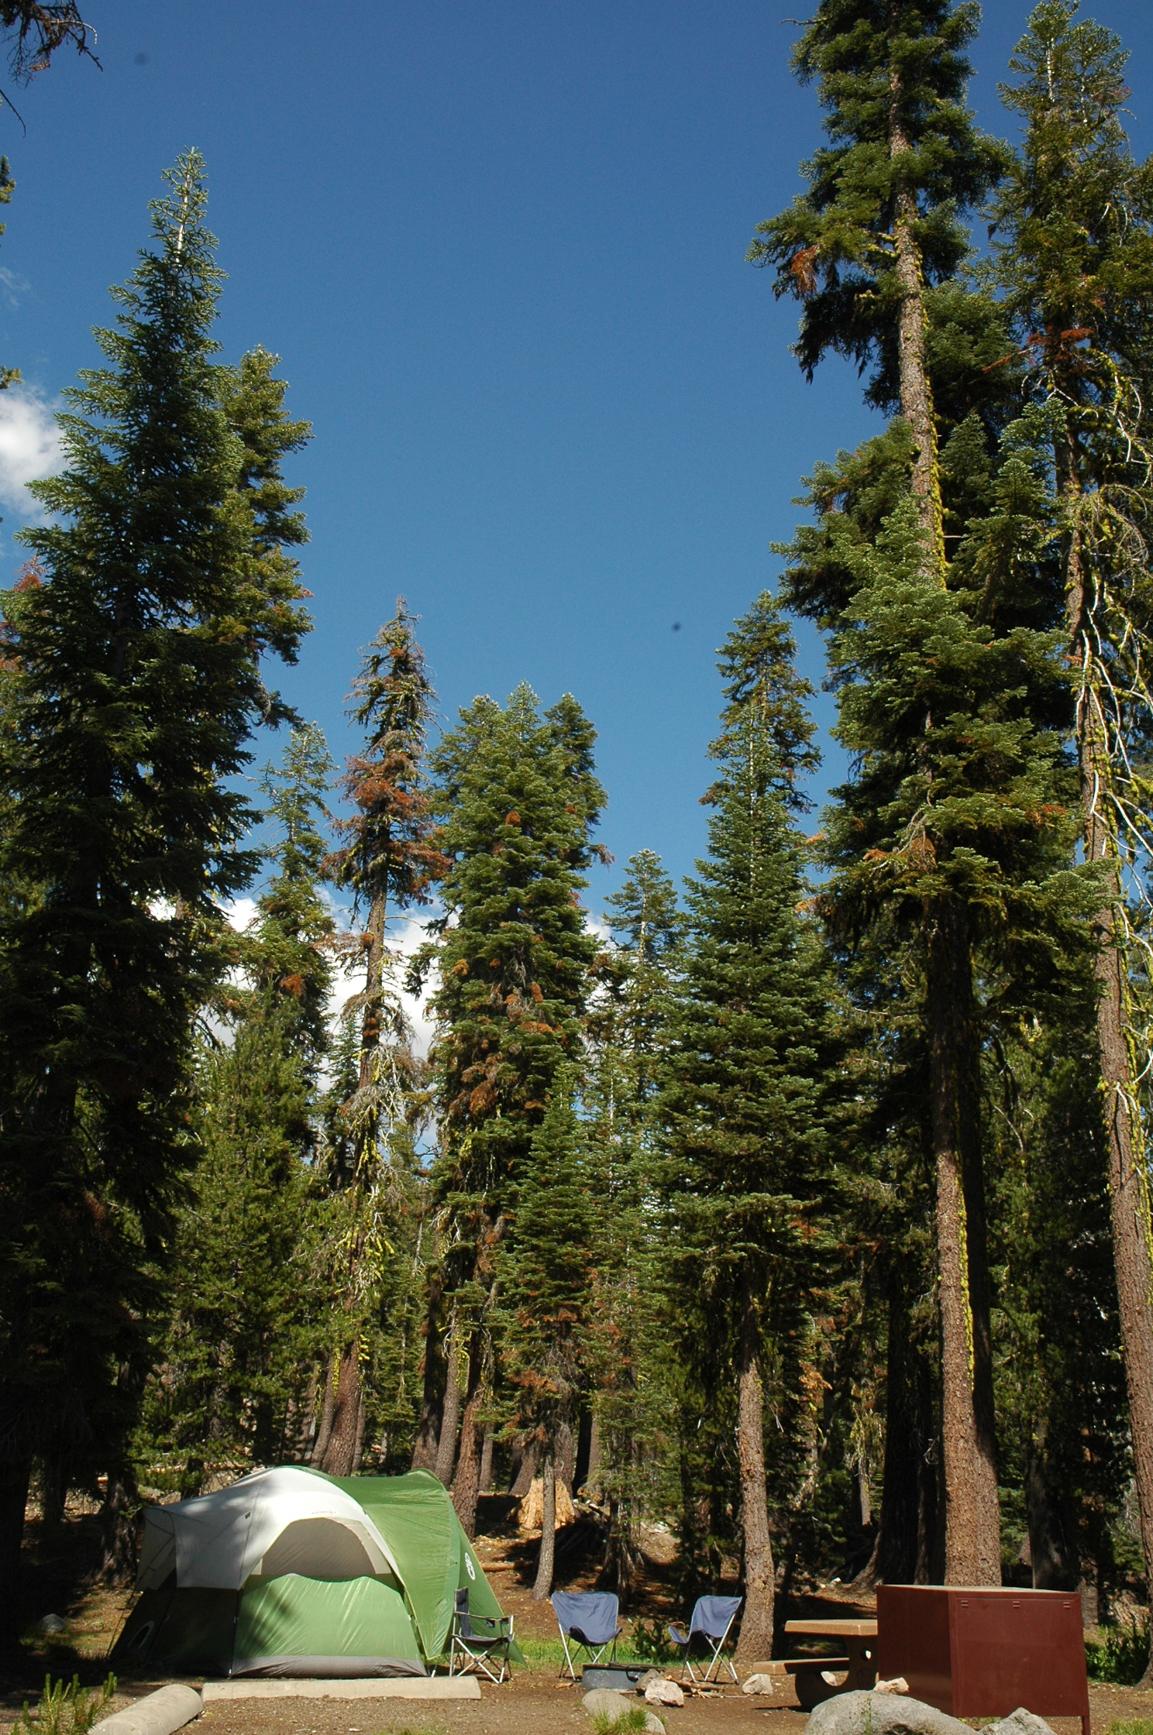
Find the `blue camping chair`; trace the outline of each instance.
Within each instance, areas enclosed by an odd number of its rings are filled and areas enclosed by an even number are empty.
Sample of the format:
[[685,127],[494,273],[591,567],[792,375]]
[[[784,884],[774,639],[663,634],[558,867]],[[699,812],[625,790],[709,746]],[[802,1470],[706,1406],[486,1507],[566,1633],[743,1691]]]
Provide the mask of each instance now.
[[609,1652],[607,1661],[611,1662],[615,1653],[615,1643],[622,1629],[619,1623],[619,1598],[613,1593],[574,1593],[556,1592],[550,1598],[561,1635],[568,1675],[574,1682],[578,1679],[575,1665],[582,1651],[592,1665],[599,1662],[605,1650]]
[[483,1674],[496,1684],[502,1683],[511,1673],[509,1654],[513,1638],[513,1617],[489,1617],[470,1614],[468,1604],[468,1587],[456,1590],[449,1656],[449,1675]]
[[[727,1667],[734,1683],[739,1680],[731,1658],[721,1654],[743,1602],[743,1597],[702,1596],[694,1605],[687,1632],[681,1625],[670,1625],[667,1630],[672,1643],[684,1648],[683,1676],[686,1671],[691,1680],[706,1683],[718,1681],[722,1667]],[[694,1670],[691,1651],[695,1639],[700,1640],[708,1656],[700,1676]]]

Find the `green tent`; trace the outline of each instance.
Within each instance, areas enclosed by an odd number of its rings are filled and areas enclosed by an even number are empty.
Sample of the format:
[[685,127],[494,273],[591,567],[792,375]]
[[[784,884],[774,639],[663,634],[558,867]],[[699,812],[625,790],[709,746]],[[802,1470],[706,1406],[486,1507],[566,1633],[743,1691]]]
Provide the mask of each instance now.
[[195,1674],[331,1676],[422,1674],[447,1652],[456,1592],[468,1588],[470,1613],[499,1618],[501,1611],[441,1482],[424,1471],[396,1477],[333,1478],[298,1466],[257,1471],[218,1493],[145,1510],[136,1605],[114,1649],[114,1659]]

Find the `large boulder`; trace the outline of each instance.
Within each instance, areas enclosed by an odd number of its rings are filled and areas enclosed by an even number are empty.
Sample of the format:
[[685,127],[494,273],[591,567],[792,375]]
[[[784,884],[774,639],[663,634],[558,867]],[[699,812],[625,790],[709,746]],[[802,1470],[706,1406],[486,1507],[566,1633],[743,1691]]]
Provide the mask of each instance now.
[[819,1704],[810,1714],[807,1735],[974,1735],[970,1725],[918,1700],[908,1697],[862,1690],[836,1694]]

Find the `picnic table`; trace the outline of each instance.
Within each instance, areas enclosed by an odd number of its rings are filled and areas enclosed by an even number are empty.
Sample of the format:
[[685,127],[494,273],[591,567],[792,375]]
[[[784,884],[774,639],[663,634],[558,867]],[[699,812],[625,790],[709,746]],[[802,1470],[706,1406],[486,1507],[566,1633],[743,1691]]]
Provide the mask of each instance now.
[[878,1627],[875,1619],[800,1618],[786,1621],[783,1632],[790,1637],[840,1640],[844,1655],[815,1655],[785,1660],[785,1669],[793,1678],[798,1701],[807,1711],[835,1694],[860,1689],[870,1690],[877,1680],[874,1659]]

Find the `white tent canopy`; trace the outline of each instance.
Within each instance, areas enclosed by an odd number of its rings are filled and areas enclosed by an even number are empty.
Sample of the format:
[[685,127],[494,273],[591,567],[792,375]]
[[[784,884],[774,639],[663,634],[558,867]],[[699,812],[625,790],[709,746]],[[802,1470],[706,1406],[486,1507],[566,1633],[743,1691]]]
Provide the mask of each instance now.
[[148,1510],[137,1581],[139,1590],[158,1588],[175,1570],[177,1586],[239,1591],[252,1575],[274,1576],[301,1570],[336,1580],[390,1572],[401,1578],[397,1564],[380,1531],[358,1502],[336,1485],[296,1466],[256,1471],[223,1491]]

